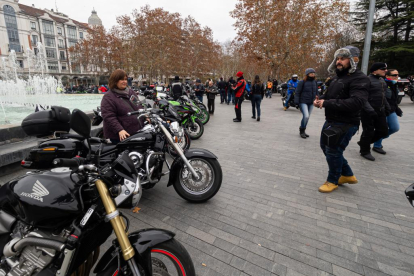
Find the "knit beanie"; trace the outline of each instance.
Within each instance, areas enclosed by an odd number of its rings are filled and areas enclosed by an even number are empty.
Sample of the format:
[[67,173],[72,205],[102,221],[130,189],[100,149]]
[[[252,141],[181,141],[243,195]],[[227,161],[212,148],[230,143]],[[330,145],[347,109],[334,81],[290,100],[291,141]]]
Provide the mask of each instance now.
[[316,73],[316,71],[312,68],[307,68],[305,71],[305,75],[308,75],[312,73]]
[[239,78],[243,76],[243,72],[239,71],[240,72],[237,72],[236,76]]
[[387,64],[382,62],[377,62],[375,63],[371,66],[370,71],[371,73],[379,69],[383,68],[387,68]]

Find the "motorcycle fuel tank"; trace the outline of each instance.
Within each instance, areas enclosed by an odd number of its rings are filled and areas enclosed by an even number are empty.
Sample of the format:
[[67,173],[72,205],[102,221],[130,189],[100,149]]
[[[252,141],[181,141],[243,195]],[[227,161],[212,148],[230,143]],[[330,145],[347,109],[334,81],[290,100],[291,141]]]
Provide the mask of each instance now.
[[[72,220],[82,212],[79,202],[78,189],[70,178],[70,171],[41,171],[36,172],[32,172],[27,175],[11,181],[7,183],[0,188],[0,208],[5,210],[10,209],[23,221],[33,226],[53,228]],[[76,181],[77,177],[73,174],[72,178]]]
[[143,129],[139,130],[136,134],[132,135],[118,144],[118,146],[125,146],[137,148],[142,148],[146,150],[147,148],[152,146],[154,144],[155,140],[155,131],[152,125],[145,125]]

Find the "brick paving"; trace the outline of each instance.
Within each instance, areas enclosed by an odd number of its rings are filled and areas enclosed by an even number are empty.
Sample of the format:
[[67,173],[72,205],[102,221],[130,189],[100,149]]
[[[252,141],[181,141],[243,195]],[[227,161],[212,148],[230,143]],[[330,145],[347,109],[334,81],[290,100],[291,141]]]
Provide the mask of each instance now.
[[373,153],[377,159],[374,163],[359,157],[357,142],[362,130],[353,138],[345,154],[360,183],[356,185],[345,185],[330,194],[321,194],[317,190],[327,177],[327,165],[319,144],[320,130],[324,121],[324,111],[314,109],[307,131],[311,138],[305,140],[299,137],[300,111],[293,109],[283,112],[280,96],[276,95],[271,99],[263,99],[261,123],[251,119],[251,103],[245,101],[242,107],[243,123],[233,123],[234,106],[221,105],[216,98],[216,111],[206,126],[204,136],[190,146],[209,149],[218,156],[224,175],[221,191],[212,199],[204,204],[190,204],[180,198],[172,188],[166,188],[166,178],[153,189],[144,191],[140,214],[132,214],[134,228],[155,227],[172,230],[191,253],[198,275],[250,275],[315,276],[336,275],[341,276],[364,275],[371,276],[394,275],[414,275],[414,210],[405,198],[404,191],[409,184],[414,182],[414,116],[414,104],[408,99],[403,99],[402,107],[404,114],[400,121],[401,130],[383,143],[387,154],[383,156]]
[[216,111],[205,128],[203,138],[192,142],[191,148],[204,148],[210,150],[218,156],[224,175],[221,190],[214,198],[204,204],[190,204],[179,197],[172,187],[166,189],[167,177],[152,190],[145,190],[138,214],[127,212],[131,220],[131,230],[152,227],[167,229],[176,233],[176,237],[190,252],[199,276],[225,275],[241,275],[324,276],[331,275],[346,276],[361,275],[374,276],[397,275],[414,275],[414,211],[404,196],[405,187],[414,182],[414,104],[408,99],[404,99],[401,105],[404,115],[400,120],[401,130],[383,143],[386,156],[372,153],[377,159],[374,163],[359,157],[357,142],[362,130],[352,139],[345,155],[360,183],[356,185],[343,185],[331,194],[321,194],[316,190],[327,178],[327,165],[319,144],[320,130],[324,121],[323,111],[314,109],[307,131],[311,138],[304,140],[299,137],[300,111],[293,109],[283,112],[280,96],[276,95],[271,99],[263,99],[261,123],[251,119],[251,103],[245,101],[242,107],[243,123],[233,123],[234,106],[220,105],[216,98]]

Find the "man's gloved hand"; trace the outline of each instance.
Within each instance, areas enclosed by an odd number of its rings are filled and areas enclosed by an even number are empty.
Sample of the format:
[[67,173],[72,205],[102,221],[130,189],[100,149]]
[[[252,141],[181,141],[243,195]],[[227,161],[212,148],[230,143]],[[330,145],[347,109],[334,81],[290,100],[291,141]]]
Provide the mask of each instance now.
[[402,117],[403,113],[403,112],[398,106],[397,109],[395,111],[397,115],[397,116]]

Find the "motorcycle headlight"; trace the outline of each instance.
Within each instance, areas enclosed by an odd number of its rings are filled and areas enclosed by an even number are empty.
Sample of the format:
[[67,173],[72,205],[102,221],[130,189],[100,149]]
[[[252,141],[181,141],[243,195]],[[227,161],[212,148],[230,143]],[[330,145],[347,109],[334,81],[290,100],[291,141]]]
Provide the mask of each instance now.
[[178,122],[172,122],[170,125],[170,129],[175,136],[182,137],[183,133],[182,129]]

